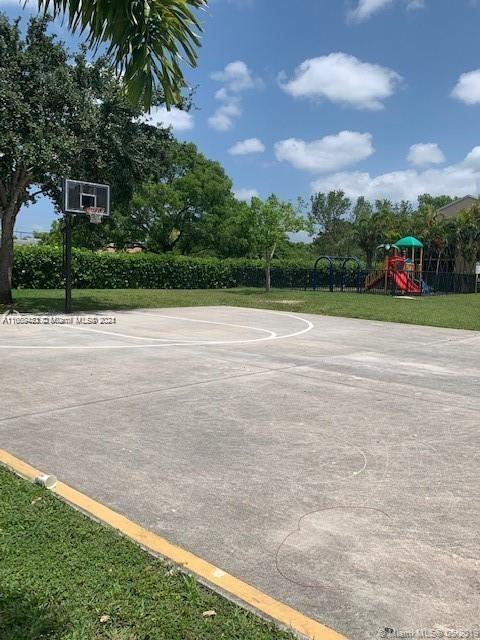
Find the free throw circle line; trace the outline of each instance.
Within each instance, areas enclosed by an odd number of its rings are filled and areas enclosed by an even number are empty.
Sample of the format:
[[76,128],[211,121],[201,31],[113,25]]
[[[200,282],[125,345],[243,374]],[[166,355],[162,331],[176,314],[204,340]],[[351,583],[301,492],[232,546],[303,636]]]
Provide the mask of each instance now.
[[[129,315],[142,315],[148,317],[153,317],[168,318],[185,321],[211,324],[216,325],[221,325],[231,327],[266,333],[271,337],[277,336],[276,332],[261,328],[243,325],[229,323],[216,321],[200,320],[175,316],[160,314],[134,313]],[[103,334],[107,335],[139,340],[168,342],[169,338],[159,338],[144,336],[139,336],[114,332],[87,327],[71,325],[58,325],[62,327]],[[175,341],[187,344],[194,344],[203,343],[206,341],[192,340]]]
[[[89,346],[79,345],[0,345],[0,349],[7,349],[64,350],[86,350],[130,349],[178,347],[185,346],[217,346],[241,344],[248,344],[268,341],[281,340],[296,337],[311,331],[314,327],[313,323],[301,317],[282,313],[282,316],[291,318],[301,322],[307,326],[303,329],[289,334],[281,335],[268,331],[269,335],[267,337],[245,340],[215,341],[182,342],[142,344],[126,345],[93,345]],[[277,313],[266,310],[260,310],[269,313]],[[198,322],[212,322],[212,321],[200,321]],[[167,316],[166,317],[173,318],[173,316]],[[104,332],[110,335],[109,332]],[[195,319],[190,320],[195,321]],[[128,337],[133,338],[133,336]]]

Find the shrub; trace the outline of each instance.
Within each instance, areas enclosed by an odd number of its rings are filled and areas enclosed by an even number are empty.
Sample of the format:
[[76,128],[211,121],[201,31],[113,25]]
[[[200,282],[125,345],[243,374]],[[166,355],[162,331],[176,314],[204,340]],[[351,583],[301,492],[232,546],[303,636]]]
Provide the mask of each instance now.
[[[74,288],[93,289],[140,288],[183,289],[231,288],[241,286],[260,287],[264,286],[264,268],[261,260],[202,258],[141,253],[137,254],[119,253],[112,254],[81,249],[74,249],[72,259],[72,280]],[[56,247],[42,246],[28,246],[15,248],[13,276],[13,284],[14,288],[54,289],[63,287],[62,250]],[[272,285],[278,287],[310,287],[312,279],[311,264],[298,264],[286,261],[274,261],[272,272]]]

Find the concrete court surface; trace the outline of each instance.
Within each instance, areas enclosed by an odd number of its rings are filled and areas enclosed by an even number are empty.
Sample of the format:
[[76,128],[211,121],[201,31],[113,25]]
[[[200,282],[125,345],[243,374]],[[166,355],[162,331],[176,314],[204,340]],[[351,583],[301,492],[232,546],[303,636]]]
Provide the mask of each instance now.
[[480,622],[479,528],[480,524],[480,333],[320,316],[299,316],[291,309],[281,312],[229,307],[208,307],[115,312],[116,324],[69,326],[0,325],[1,390],[0,447],[49,473],[179,545],[353,639],[379,638],[386,627],[405,633],[418,629],[472,631]]

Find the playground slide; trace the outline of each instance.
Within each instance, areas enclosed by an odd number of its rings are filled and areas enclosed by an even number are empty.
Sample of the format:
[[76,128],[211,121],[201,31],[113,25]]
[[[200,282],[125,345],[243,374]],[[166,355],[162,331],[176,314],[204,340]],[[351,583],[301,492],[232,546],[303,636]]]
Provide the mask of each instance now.
[[[410,293],[417,294],[417,295],[421,293],[421,289],[420,285],[413,281],[407,276],[406,272],[398,272],[389,270],[388,275],[389,279],[393,279],[396,289]],[[382,273],[378,278],[369,284],[368,289],[372,289],[377,285],[384,280],[384,274]]]
[[421,286],[416,283],[409,278],[405,272],[391,272],[388,276],[392,277],[396,288],[400,290],[415,294],[421,294]]

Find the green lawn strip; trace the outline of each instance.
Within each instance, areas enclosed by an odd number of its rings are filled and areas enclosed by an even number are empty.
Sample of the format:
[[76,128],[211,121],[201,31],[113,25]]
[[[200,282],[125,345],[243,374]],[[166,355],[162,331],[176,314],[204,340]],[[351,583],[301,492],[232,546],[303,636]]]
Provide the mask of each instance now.
[[[17,477],[0,466],[0,639],[5,640],[243,640],[293,640],[293,636],[280,630],[202,586],[194,579],[179,572],[174,565],[153,557],[112,530],[87,518],[45,490]],[[202,613],[214,610],[218,615],[205,618]]]
[[[480,330],[480,295],[470,294],[443,296],[433,296],[410,299],[371,294],[337,293],[290,290],[275,290],[268,294],[260,289],[239,288],[224,290],[147,290],[143,289],[113,290],[75,290],[74,295],[74,309],[78,311],[110,310],[215,305],[227,305],[280,310],[296,313],[307,313],[453,328],[475,330]],[[16,311],[41,313],[63,310],[63,292],[58,290],[19,290],[14,293]]]

